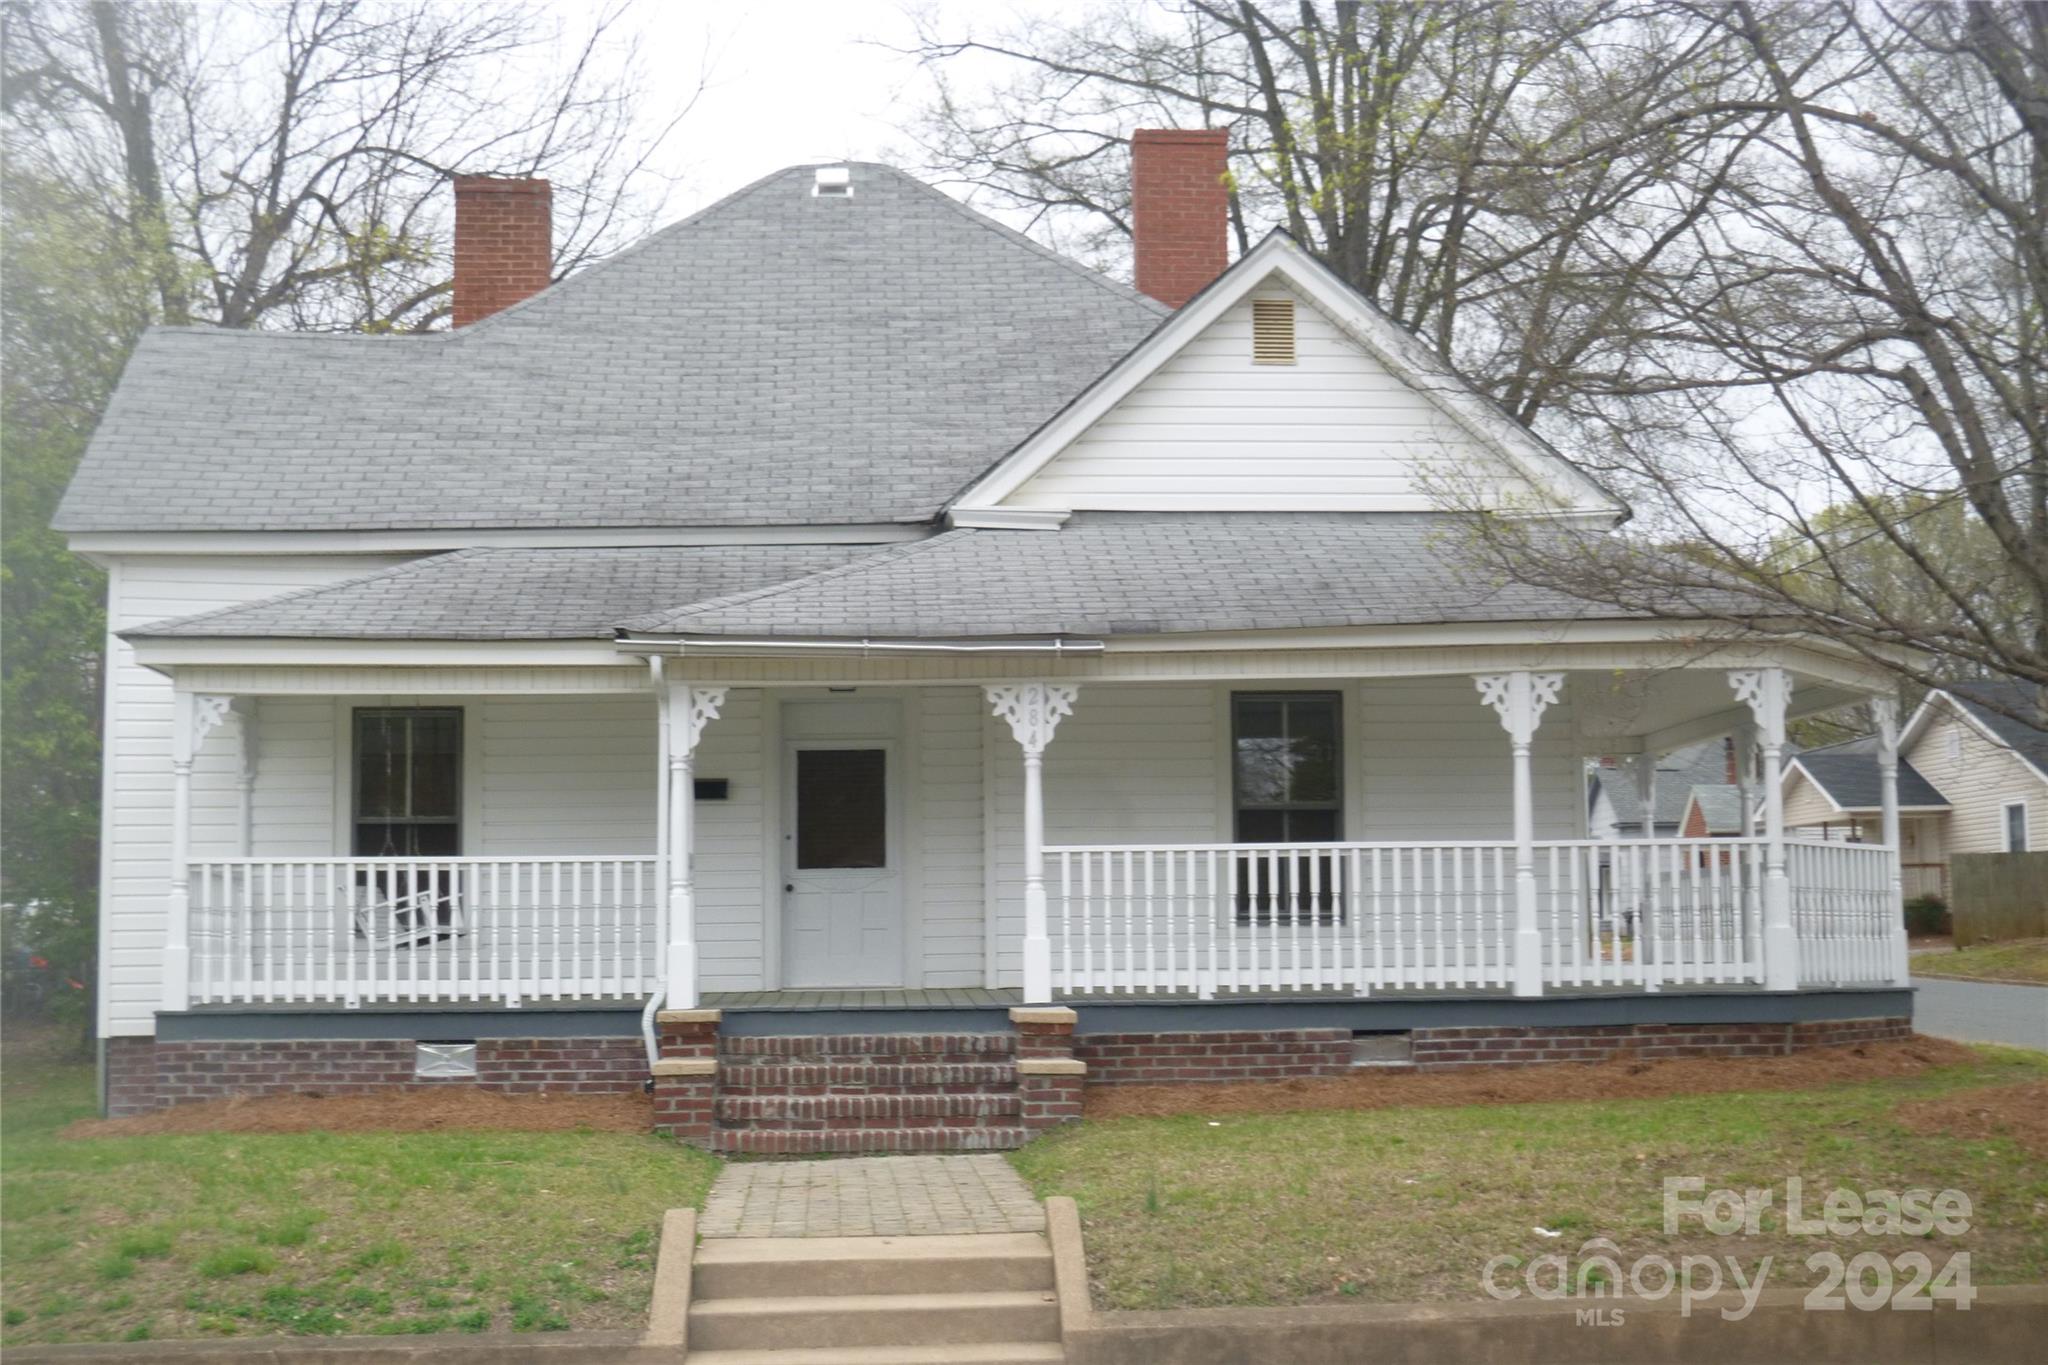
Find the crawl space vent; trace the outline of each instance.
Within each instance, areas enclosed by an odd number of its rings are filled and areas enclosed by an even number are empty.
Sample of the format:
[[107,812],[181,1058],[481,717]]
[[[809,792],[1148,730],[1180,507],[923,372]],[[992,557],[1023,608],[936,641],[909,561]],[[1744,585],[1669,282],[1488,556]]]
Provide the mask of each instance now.
[[1252,301],[1253,315],[1253,363],[1267,365],[1293,365],[1296,359],[1294,299],[1284,298],[1256,298]]
[[849,167],[819,167],[815,173],[813,195],[817,197],[850,197],[853,192]]
[[415,1078],[473,1078],[477,1075],[476,1044],[472,1042],[452,1042],[434,1043],[423,1042],[416,1044]]

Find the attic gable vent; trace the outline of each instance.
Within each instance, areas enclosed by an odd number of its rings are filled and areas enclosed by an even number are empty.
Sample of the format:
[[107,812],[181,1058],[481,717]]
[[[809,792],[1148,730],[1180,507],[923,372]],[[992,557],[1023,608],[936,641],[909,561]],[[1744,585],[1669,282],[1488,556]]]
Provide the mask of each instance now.
[[815,197],[850,197],[853,192],[849,168],[843,166],[816,168],[813,193]]
[[1253,337],[1252,360],[1255,365],[1293,365],[1296,359],[1295,303],[1291,297],[1252,299]]

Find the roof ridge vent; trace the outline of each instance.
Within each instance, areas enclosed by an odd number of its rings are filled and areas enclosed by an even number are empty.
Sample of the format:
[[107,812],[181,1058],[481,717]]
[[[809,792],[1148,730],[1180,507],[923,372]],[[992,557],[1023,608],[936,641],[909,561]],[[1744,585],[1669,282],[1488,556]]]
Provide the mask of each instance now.
[[851,197],[853,190],[850,167],[842,166],[824,166],[816,168],[812,193],[814,197]]

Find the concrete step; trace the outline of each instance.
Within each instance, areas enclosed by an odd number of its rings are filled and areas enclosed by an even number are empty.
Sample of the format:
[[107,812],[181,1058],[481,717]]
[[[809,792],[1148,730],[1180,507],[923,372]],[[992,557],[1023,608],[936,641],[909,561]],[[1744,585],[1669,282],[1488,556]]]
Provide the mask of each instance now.
[[1022,1112],[1022,1099],[1018,1093],[914,1093],[874,1091],[861,1093],[806,1096],[785,1095],[719,1096],[715,1112],[720,1122],[758,1126],[778,1121],[813,1121],[1014,1116]]
[[971,1343],[1057,1342],[1059,1334],[1058,1307],[1052,1290],[1029,1291],[727,1298],[700,1300],[691,1304],[687,1331],[693,1360],[699,1351],[738,1350],[789,1350],[825,1347],[953,1346]]
[[902,1091],[916,1088],[991,1087],[1014,1087],[1018,1076],[1013,1061],[957,1063],[872,1063],[861,1061],[822,1063],[784,1062],[758,1065],[759,1058],[743,1062],[720,1062],[719,1085],[722,1093],[746,1092],[787,1093],[808,1087],[841,1087],[875,1090]]
[[744,1297],[950,1293],[976,1291],[1051,1291],[1054,1282],[1050,1247],[1042,1233],[912,1236],[741,1238],[708,1238],[700,1244],[694,1260],[693,1293],[698,1300]]
[[825,1153],[873,1153],[1007,1150],[1023,1146],[1034,1134],[1023,1127],[975,1126],[949,1126],[856,1128],[852,1127],[798,1129],[783,1127],[759,1129],[716,1128],[711,1135],[711,1150],[721,1153],[771,1155],[803,1155]]
[[1044,1365],[1065,1360],[1063,1349],[1057,1342],[1021,1342],[1013,1343],[963,1343],[928,1346],[832,1347],[792,1350],[691,1350],[687,1357],[688,1365]]

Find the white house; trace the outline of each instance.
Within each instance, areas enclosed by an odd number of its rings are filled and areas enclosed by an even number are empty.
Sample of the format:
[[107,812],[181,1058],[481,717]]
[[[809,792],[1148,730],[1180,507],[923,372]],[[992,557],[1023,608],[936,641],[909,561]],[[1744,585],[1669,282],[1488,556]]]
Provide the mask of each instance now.
[[[1469,571],[1433,489],[1448,475],[1506,514],[1596,533],[1624,517],[1622,504],[1282,234],[1226,265],[1221,134],[1141,134],[1135,155],[1170,167],[1136,203],[1141,295],[1067,261],[886,166],[785,169],[600,264],[450,334],[392,337],[153,329],[137,349],[58,520],[111,575],[101,1005],[113,1109],[245,1090],[406,1082],[474,1066],[479,1084],[636,1086],[653,1071],[662,1126],[730,1150],[1003,1144],[1059,1117],[1079,1081],[1343,1070],[1355,1036],[1397,1034],[1417,1065],[1502,1060],[1487,1040],[1546,1030],[1583,1048],[1738,1049],[1779,1028],[1785,1046],[1902,1030],[1909,1015],[1892,848],[1788,839],[1775,799],[1754,839],[1588,839],[1583,756],[1660,753],[1739,732],[1777,766],[1787,719],[1891,693],[1882,672],[1828,643],[1645,619]],[[546,242],[544,184],[458,182],[457,296],[495,282],[483,239]],[[769,1034],[866,1071],[843,1115],[761,1076]],[[967,1096],[926,1071],[986,1053]],[[741,1104],[719,1068],[762,1086]]]

